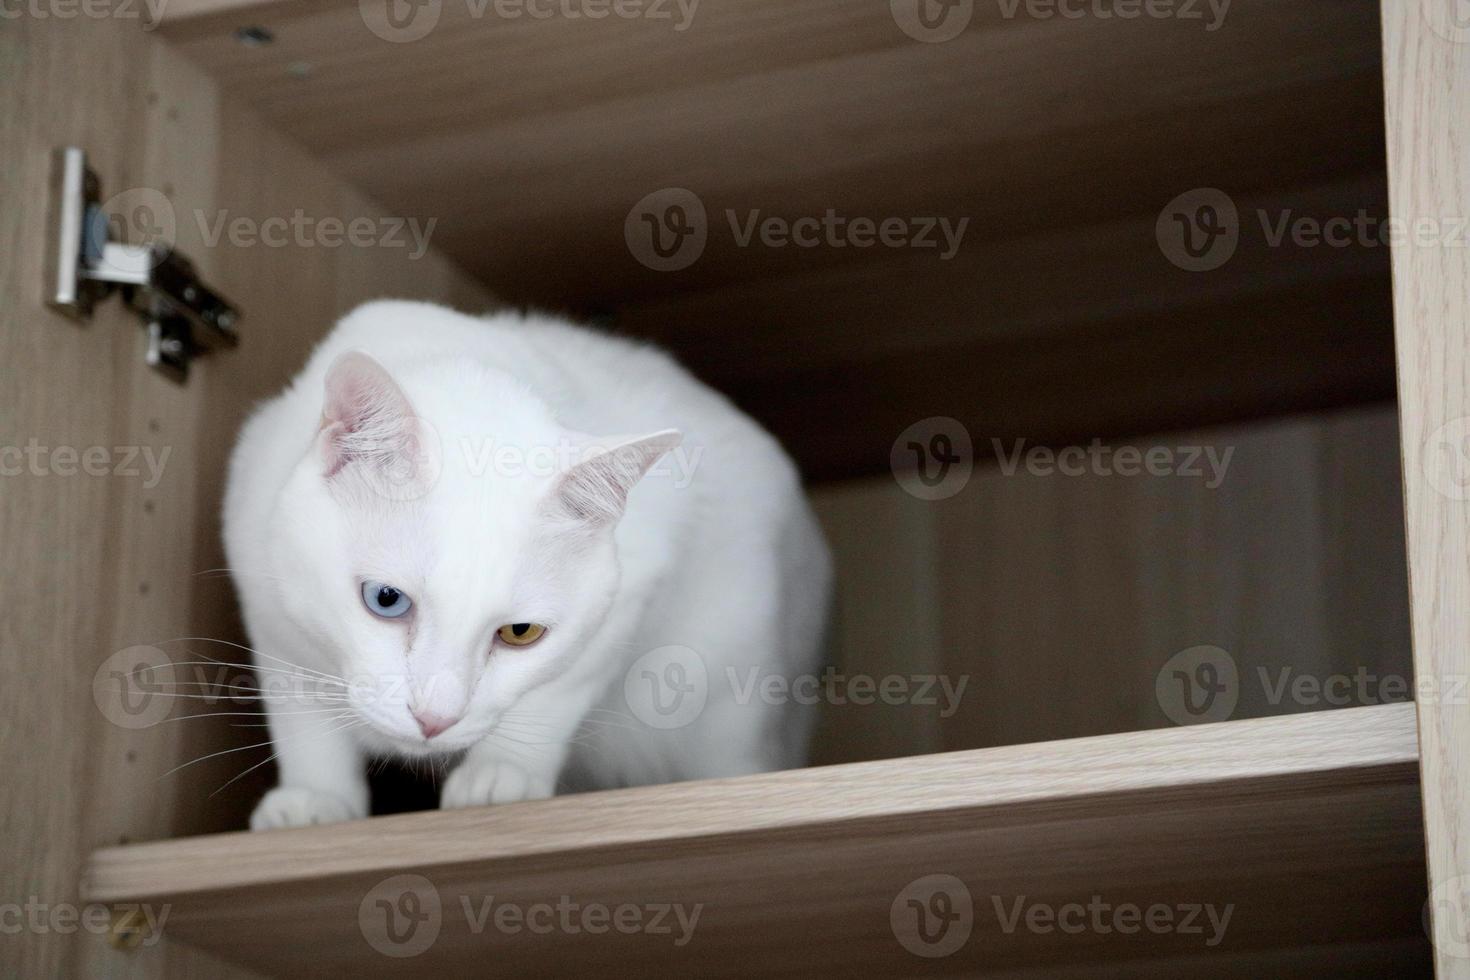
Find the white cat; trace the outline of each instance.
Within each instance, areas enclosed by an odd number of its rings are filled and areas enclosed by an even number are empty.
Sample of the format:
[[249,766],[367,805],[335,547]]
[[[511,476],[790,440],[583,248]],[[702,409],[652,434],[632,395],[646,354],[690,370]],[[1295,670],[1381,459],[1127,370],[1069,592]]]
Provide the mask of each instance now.
[[442,806],[468,806],[546,797],[557,791],[747,773],[802,765],[812,710],[761,693],[760,676],[806,674],[817,666],[830,586],[829,556],[792,464],[770,435],[660,351],[543,316],[499,314],[477,319],[429,304],[380,300],[343,318],[284,393],[260,407],[244,427],[233,456],[225,505],[225,541],[266,701],[281,780],[251,816],[256,830],[367,816],[369,760],[386,754],[457,762],[442,784]]

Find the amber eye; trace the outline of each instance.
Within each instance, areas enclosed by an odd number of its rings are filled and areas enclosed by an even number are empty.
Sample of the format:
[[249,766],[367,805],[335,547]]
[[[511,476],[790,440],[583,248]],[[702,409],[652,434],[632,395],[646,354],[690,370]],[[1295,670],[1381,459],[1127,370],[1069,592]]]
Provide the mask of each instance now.
[[498,637],[508,645],[522,647],[529,646],[535,643],[547,632],[546,627],[533,623],[516,623],[501,626],[497,632]]

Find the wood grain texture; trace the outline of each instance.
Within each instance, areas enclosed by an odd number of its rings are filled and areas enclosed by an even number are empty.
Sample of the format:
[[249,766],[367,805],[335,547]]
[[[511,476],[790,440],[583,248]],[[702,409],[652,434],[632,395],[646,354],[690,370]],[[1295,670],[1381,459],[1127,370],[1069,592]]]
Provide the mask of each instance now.
[[[221,211],[258,220],[304,210],[318,219],[381,215],[380,209],[221,92],[212,80],[160,42],[120,20],[19,18],[0,31],[0,65],[12,95],[0,113],[3,174],[0,189],[0,237],[12,246],[0,266],[0,434],[8,474],[0,477],[0,538],[13,556],[0,578],[22,613],[0,616],[0,699],[8,777],[0,807],[0,903],[74,903],[82,854],[99,845],[238,826],[259,785],[242,780],[225,793],[211,794],[266,753],[234,754],[169,773],[194,758],[258,741],[255,728],[230,728],[230,719],[177,720],[135,730],[112,723],[94,701],[93,678],[115,650],[154,644],[171,660],[241,659],[218,643],[169,643],[183,636],[240,641],[229,582],[221,578],[217,522],[224,459],[239,421],[253,400],[282,384],[338,313],[379,289],[485,309],[491,300],[451,264],[433,253],[411,262],[402,248],[342,249],[309,244],[243,246],[208,235]],[[116,298],[102,305],[91,322],[79,325],[41,306],[40,289],[50,150],[69,143],[85,148],[108,196],[141,190],[173,211],[177,243],[209,280],[245,310],[240,350],[197,362],[188,385],[178,387],[143,365],[143,331]],[[148,977],[241,974],[205,955],[169,942],[122,955],[96,935],[25,931],[0,936],[0,972],[18,975]],[[126,474],[11,473],[13,448],[105,447],[114,463],[136,450]],[[221,707],[202,703],[177,707],[175,717]],[[145,451],[162,463],[156,479],[139,458]]]
[[[812,489],[812,502],[828,540],[837,572],[829,644],[829,660],[845,677],[936,676],[945,668],[940,633],[945,593],[938,579],[944,545],[936,533],[937,512],[929,503],[904,495],[890,479],[830,484]],[[940,708],[923,704],[840,704],[833,701],[822,704],[821,720],[813,739],[811,758],[814,764],[860,761],[930,753],[942,750]]]
[[[1391,212],[1410,227],[1424,226],[1432,232],[1427,240],[1408,239],[1393,249],[1395,311],[1415,669],[1421,682],[1463,685],[1470,674],[1470,494],[1466,494],[1466,438],[1470,431],[1470,338],[1466,329],[1470,283],[1470,256],[1462,238],[1447,242],[1441,237],[1447,229],[1463,228],[1470,199],[1470,34],[1452,18],[1452,5],[1423,1],[1382,6]],[[1470,709],[1463,698],[1438,698],[1419,702],[1421,761],[1438,977],[1470,978]]]
[[[703,0],[682,30],[676,3],[667,18],[531,16],[523,5],[448,1],[394,7],[433,28],[417,40],[385,41],[366,22],[384,3],[194,1],[169,4],[161,31],[241,98],[398,214],[438,218],[437,243],[510,302],[589,314],[667,345],[780,436],[815,480],[881,473],[891,437],[941,399],[959,403],[945,413],[979,422],[1004,408],[1029,436],[1060,429],[1059,438],[1141,432],[1368,401],[1392,395],[1387,249],[1369,242],[1340,247],[1268,245],[1255,215],[1327,218],[1385,214],[1379,29],[1374,5],[1314,0],[1260,0],[1232,5],[1216,30],[1190,18],[1033,17],[977,2],[965,31],[943,44],[918,43],[900,30],[886,3],[863,0]],[[937,249],[742,246],[730,225],[754,212],[790,220],[831,210],[843,217],[968,219],[957,254],[941,261]],[[1168,200],[1194,187],[1222,187],[1241,205],[1242,245],[1226,267],[1203,275],[1174,268],[1159,251],[1153,223]],[[690,188],[705,204],[710,236],[697,262],[677,272],[653,271],[633,258],[624,221],[641,197],[666,186]],[[1091,376],[1081,386],[1009,387],[1013,375],[1046,375],[1066,342],[1120,362],[1119,387],[1131,394],[1159,365],[1121,340],[1161,350],[1182,381],[1165,399],[1130,401]],[[1238,361],[1247,381],[1221,405],[1224,379],[1209,367]],[[275,43],[251,49],[232,37],[247,22],[273,30]],[[1117,420],[1109,432],[1084,431],[1098,417]],[[852,415],[855,388],[875,407]]]
[[[1168,450],[1182,469],[1189,454],[1200,453],[1193,472],[1157,476],[1108,470],[1071,474],[986,463],[952,497],[930,502],[911,495],[891,476],[814,486],[812,500],[829,538],[838,572],[832,665],[845,676],[939,675],[961,694],[952,706],[937,687],[924,704],[824,705],[813,756],[827,763],[1149,729],[1170,724],[1155,691],[1158,675],[1172,656],[1188,648],[1209,644],[1225,651],[1237,668],[1235,719],[1409,699],[1414,675],[1411,656],[1397,415],[1389,404],[1238,426],[1172,432],[1106,442],[1107,449]],[[1029,443],[1003,443],[1000,455],[1034,450]],[[1217,486],[1208,454],[1225,464]]]
[[[83,887],[96,900],[169,902],[174,936],[278,975],[434,975],[447,968],[510,976],[560,976],[614,966],[621,975],[888,975],[1073,968],[1081,975],[1139,974],[1150,956],[1209,964],[1217,956],[1277,965],[1295,961],[1299,975],[1327,975],[1335,943],[1396,945],[1403,969],[1423,961],[1421,836],[1415,790],[1415,730],[1412,707],[1395,705],[574,796],[500,807],[433,812],[261,835],[239,834],[103,849],[90,862]],[[1233,918],[1221,943],[1205,949],[1201,937],[1007,932],[998,925],[993,902],[1022,895],[1051,905],[1101,896],[1112,903],[1233,903]],[[700,919],[684,946],[656,934],[594,936],[572,928],[540,936],[488,927],[477,936],[460,900],[475,908],[489,895],[498,903],[703,903]],[[909,882],[931,872],[958,876],[974,899],[974,931],[965,946],[944,960],[920,959],[897,944],[890,909]],[[437,939],[413,959],[390,959],[368,945],[373,889],[397,874],[422,874],[442,901]],[[1289,889],[1295,914],[1281,915],[1283,890]]]

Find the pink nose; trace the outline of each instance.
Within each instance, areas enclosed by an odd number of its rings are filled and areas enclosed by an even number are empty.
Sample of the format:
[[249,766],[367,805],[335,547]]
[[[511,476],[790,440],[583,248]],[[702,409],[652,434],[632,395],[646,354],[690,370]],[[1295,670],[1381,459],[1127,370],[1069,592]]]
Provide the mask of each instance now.
[[412,713],[426,739],[436,736],[449,728],[459,720],[458,718],[442,716],[429,711],[422,711],[414,710]]

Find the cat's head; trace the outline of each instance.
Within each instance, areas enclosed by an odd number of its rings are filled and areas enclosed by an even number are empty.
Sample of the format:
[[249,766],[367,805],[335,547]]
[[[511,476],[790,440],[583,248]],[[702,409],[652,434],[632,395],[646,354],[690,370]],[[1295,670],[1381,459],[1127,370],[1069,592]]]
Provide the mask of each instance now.
[[613,536],[630,492],[659,457],[680,443],[677,430],[600,440],[559,426],[546,406],[508,376],[473,364],[423,363],[390,372],[364,352],[341,354],[327,372],[319,430],[280,499],[273,559],[284,614],[312,643],[336,653],[336,673],[348,682],[347,703],[367,743],[380,750],[412,755],[464,749],[503,724],[506,737],[535,742],[538,718],[516,713],[525,695],[556,675],[592,668],[578,657],[608,615],[620,576]]

